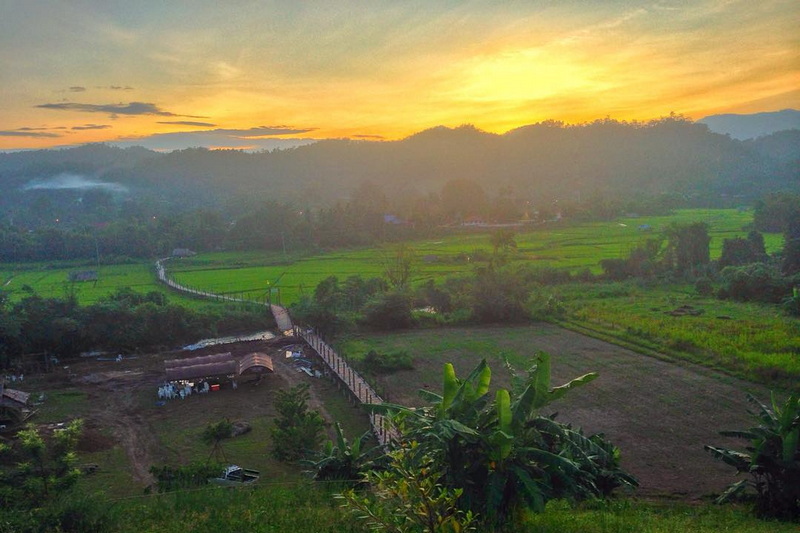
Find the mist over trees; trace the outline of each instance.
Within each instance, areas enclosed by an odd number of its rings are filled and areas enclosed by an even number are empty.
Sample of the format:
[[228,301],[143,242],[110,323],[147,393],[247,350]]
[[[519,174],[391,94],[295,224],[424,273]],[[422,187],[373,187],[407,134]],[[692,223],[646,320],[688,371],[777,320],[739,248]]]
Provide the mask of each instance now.
[[500,223],[550,220],[564,216],[574,219],[612,219],[624,213],[664,214],[677,207],[725,207],[756,203],[756,229],[783,231],[800,189],[800,130],[783,131],[754,140],[740,141],[710,131],[707,126],[674,115],[649,122],[622,122],[606,119],[576,126],[550,121],[519,128],[498,136],[469,127],[433,128],[394,142],[328,140],[288,150],[258,153],[189,149],[163,154],[139,148],[120,149],[98,144],[69,149],[0,154],[0,262],[82,258],[117,262],[124,257],[153,257],[183,246],[199,251],[354,246],[432,235],[439,226],[484,221]]
[[137,148],[122,149],[94,144],[73,149],[0,154],[0,184],[4,191],[0,208],[5,214],[46,195],[45,190],[23,190],[29,182],[68,173],[129,187],[129,198],[180,210],[201,206],[230,207],[230,202],[243,196],[292,203],[302,208],[328,206],[339,200],[350,199],[364,182],[376,183],[388,198],[438,194],[448,181],[461,180],[479,183],[490,198],[505,190],[538,206],[554,202],[575,202],[585,198],[651,197],[664,194],[677,195],[682,204],[723,205],[759,196],[767,190],[800,190],[800,130],[784,131],[754,140],[740,141],[710,131],[706,125],[673,116],[647,122],[622,122],[606,119],[576,126],[550,121],[519,128],[502,135],[490,134],[469,126],[429,129],[399,141],[386,142],[327,140],[289,150],[255,153],[226,150],[187,149],[164,154]]

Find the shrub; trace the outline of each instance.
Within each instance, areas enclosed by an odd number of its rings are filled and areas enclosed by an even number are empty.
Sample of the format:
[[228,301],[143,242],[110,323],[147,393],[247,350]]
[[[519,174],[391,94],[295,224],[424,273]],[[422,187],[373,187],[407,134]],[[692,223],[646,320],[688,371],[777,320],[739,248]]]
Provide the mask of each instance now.
[[208,484],[208,479],[218,476],[223,469],[223,465],[216,463],[207,463],[193,462],[187,465],[171,466],[151,466],[150,471],[156,481],[156,485],[158,493],[169,492],[183,489],[194,488]]
[[308,390],[309,384],[300,384],[288,390],[280,390],[276,392],[275,404],[279,416],[275,419],[272,431],[272,456],[281,461],[295,461],[318,449],[322,440],[323,420],[319,412],[309,410],[307,403],[310,397]]
[[401,370],[409,370],[413,369],[413,360],[410,354],[405,351],[394,352],[385,354],[380,354],[371,349],[365,356],[362,365],[367,372],[374,374],[389,374]]
[[412,301],[410,295],[404,292],[398,291],[393,291],[379,295],[371,299],[365,306],[362,324],[374,329],[383,330],[405,329],[413,326],[412,305]]
[[790,293],[794,279],[783,277],[774,266],[763,263],[756,263],[739,267],[725,267],[720,274],[724,284],[719,293],[720,298],[729,298],[740,301],[758,301],[768,303],[778,303]]
[[695,290],[699,295],[704,296],[710,296],[714,294],[714,287],[710,279],[706,277],[702,277],[696,281],[694,286]]
[[754,396],[747,394],[748,401],[756,408],[756,412],[751,414],[760,424],[744,431],[721,431],[720,435],[743,439],[749,442],[745,452],[711,446],[703,447],[715,457],[736,468],[738,473],[747,473],[751,477],[732,484],[719,498],[717,502],[723,502],[751,487],[756,490],[756,510],[759,515],[794,521],[800,520],[800,396],[790,396],[781,407],[773,395],[771,409],[760,402]]
[[562,299],[558,296],[554,294],[546,294],[540,291],[533,291],[527,303],[529,315],[532,319],[544,320],[563,317],[566,313],[566,308]]
[[472,300],[472,314],[474,319],[481,323],[512,322],[518,322],[527,318],[527,313],[525,305],[529,292],[523,281],[512,273],[507,271],[500,272],[487,270],[477,274],[473,282],[471,294]]
[[800,316],[800,287],[793,287],[792,292],[792,296],[787,297],[783,302],[783,306],[787,313],[793,316]]

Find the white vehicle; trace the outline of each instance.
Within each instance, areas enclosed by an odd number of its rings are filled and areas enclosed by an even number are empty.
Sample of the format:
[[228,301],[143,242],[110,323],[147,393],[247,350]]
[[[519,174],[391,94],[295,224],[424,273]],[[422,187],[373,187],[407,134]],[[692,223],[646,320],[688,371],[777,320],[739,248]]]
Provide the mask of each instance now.
[[260,476],[260,472],[256,470],[242,468],[236,465],[230,465],[225,468],[220,476],[215,478],[209,478],[210,483],[222,486],[241,486],[251,484],[258,480]]

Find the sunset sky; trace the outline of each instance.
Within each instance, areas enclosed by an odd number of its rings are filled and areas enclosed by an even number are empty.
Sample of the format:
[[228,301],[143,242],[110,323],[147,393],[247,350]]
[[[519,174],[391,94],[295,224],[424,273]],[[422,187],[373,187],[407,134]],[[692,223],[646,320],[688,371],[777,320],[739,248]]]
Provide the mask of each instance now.
[[43,148],[103,141],[168,150],[190,146],[250,148],[280,147],[280,139],[397,139],[436,125],[457,126],[466,123],[496,133],[551,118],[571,123],[603,118],[647,120],[675,112],[697,119],[710,114],[773,111],[800,106],[800,4],[797,0],[597,1],[279,1],[3,0],[0,4],[0,149]]

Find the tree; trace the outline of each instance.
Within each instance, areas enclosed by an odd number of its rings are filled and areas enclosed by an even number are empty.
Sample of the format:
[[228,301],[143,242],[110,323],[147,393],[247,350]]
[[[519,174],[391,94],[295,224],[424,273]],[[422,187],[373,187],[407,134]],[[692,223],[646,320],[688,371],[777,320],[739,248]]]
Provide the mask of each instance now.
[[517,322],[527,318],[526,303],[528,298],[529,290],[524,281],[518,276],[509,271],[496,271],[491,268],[477,273],[472,284],[471,297],[473,319],[483,323],[508,322]]
[[793,216],[788,223],[784,235],[785,242],[782,254],[782,263],[781,268],[783,273],[788,276],[800,273],[800,203],[794,209]]
[[274,426],[272,430],[272,454],[276,459],[286,462],[295,461],[318,449],[321,443],[324,422],[320,414],[316,411],[309,410],[308,403],[310,396],[308,392],[309,384],[301,384],[286,390],[280,390],[276,392],[275,404],[278,416],[274,421]]
[[205,444],[212,446],[212,450],[206,462],[208,462],[213,456],[218,463],[221,459],[227,462],[222,444],[223,440],[233,437],[233,424],[227,419],[223,419],[216,423],[210,423],[205,429],[201,437]]
[[29,506],[33,507],[41,505],[56,495],[64,492],[74,485],[80,475],[80,471],[76,468],[77,458],[75,449],[83,428],[83,420],[75,419],[64,428],[56,430],[51,437],[44,437],[38,429],[31,425],[17,433],[18,445],[4,450],[16,459],[16,468],[7,478],[0,478],[7,490],[3,491],[3,497],[8,500],[2,503],[4,507],[10,508],[19,504],[21,499]]
[[[719,267],[723,268],[727,266],[737,266],[749,264],[763,260],[766,254],[760,254],[757,249],[757,243],[754,247],[754,243],[750,238],[746,239],[739,237],[731,239],[724,239],[722,251],[719,261]],[[763,236],[760,244],[763,249]]]
[[759,424],[744,431],[720,431],[721,435],[746,440],[749,444],[744,452],[707,445],[703,447],[716,458],[736,468],[737,473],[749,474],[750,478],[741,480],[731,485],[717,500],[721,503],[751,487],[756,490],[756,510],[759,515],[800,522],[800,396],[792,395],[781,406],[772,394],[771,408],[759,402],[754,396],[747,394],[747,400],[757,409],[752,415]]
[[469,179],[455,179],[447,182],[444,186],[441,192],[441,201],[444,212],[448,216],[460,220],[470,216],[481,216],[487,208],[488,203],[485,191],[477,182]]
[[511,229],[502,228],[497,230],[490,235],[490,240],[493,250],[493,263],[500,264],[504,263],[508,254],[517,250],[517,244],[514,238],[516,233]]
[[384,274],[388,281],[390,286],[396,289],[401,289],[407,286],[410,280],[412,274],[415,255],[413,249],[408,246],[403,242],[395,247],[392,254],[384,253]]
[[379,294],[368,301],[364,308],[362,323],[371,328],[381,330],[386,330],[403,329],[411,327],[414,322],[412,314],[412,301],[410,295],[404,291],[392,291],[387,293]]
[[674,223],[668,227],[666,232],[668,241],[667,256],[672,268],[684,273],[710,262],[710,238],[708,234],[708,225],[702,221],[684,225]]

